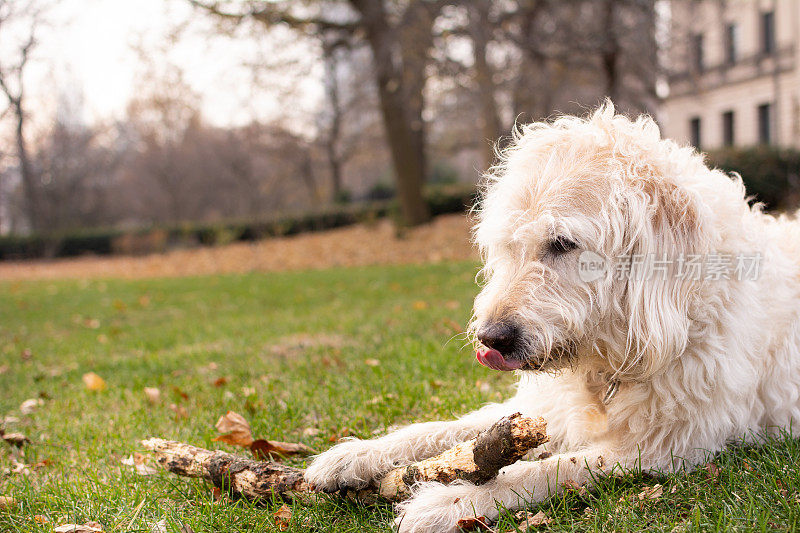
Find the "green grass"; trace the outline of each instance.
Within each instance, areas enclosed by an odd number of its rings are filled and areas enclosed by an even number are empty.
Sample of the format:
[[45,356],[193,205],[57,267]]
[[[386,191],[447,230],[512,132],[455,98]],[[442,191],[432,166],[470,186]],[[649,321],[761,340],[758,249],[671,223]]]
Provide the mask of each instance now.
[[[0,415],[20,418],[5,431],[22,431],[33,441],[25,447],[25,463],[49,462],[28,475],[0,473],[0,494],[15,497],[19,505],[0,511],[0,531],[51,531],[54,525],[98,520],[107,531],[147,531],[162,518],[172,532],[187,524],[195,531],[277,531],[272,515],[278,503],[256,508],[244,502],[216,503],[207,484],[162,473],[140,477],[119,460],[142,449],[138,442],[146,436],[161,436],[209,447],[227,447],[213,442],[215,420],[229,409],[247,416],[257,437],[303,442],[321,451],[331,445],[331,437],[347,433],[365,438],[394,424],[452,417],[512,393],[512,377],[479,367],[461,339],[449,340],[469,316],[476,264],[458,263],[427,266],[336,269],[326,271],[137,281],[73,281],[0,284],[0,369]],[[794,530],[798,522],[800,479],[798,441],[779,437],[760,447],[741,448],[714,459],[720,470],[715,478],[703,470],[654,479],[639,475],[601,482],[597,491],[584,495],[572,494],[532,507],[554,518],[550,530],[607,531],[736,529],[749,531]],[[330,499],[311,506],[295,505],[291,531],[388,531],[393,515],[390,505],[362,506]],[[107,380],[106,391],[88,392],[80,377],[91,370]],[[665,486],[661,499],[639,501],[635,495],[658,482]],[[18,408],[25,399],[42,397],[45,403],[32,415],[21,415]],[[13,466],[10,447],[0,443],[0,471]],[[142,388],[159,387],[162,403],[151,406]],[[179,419],[169,404],[184,408],[189,417]],[[512,530],[507,516],[499,523],[500,530]],[[34,515],[47,516],[49,523],[37,524]],[[216,387],[213,382],[224,375],[228,382]],[[364,363],[377,358],[377,367]]]

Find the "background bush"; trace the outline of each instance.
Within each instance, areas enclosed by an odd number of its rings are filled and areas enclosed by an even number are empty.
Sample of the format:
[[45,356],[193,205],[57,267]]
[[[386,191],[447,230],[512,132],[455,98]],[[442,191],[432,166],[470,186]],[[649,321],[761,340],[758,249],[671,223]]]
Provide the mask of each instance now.
[[[226,244],[237,241],[253,241],[265,238],[329,229],[370,221],[397,213],[397,206],[394,198],[375,201],[332,205],[327,208],[313,212],[279,213],[257,220],[238,220],[197,224],[187,223],[164,227],[153,227],[127,231],[116,229],[80,230],[74,232],[0,237],[0,259],[19,259],[63,257],[90,254],[102,255],[109,254],[137,255],[164,251],[170,248]],[[452,184],[431,186],[425,191],[431,212],[435,215],[462,212],[469,208],[475,200],[476,190],[473,185]]]
[[744,148],[730,148],[707,153],[707,160],[710,166],[715,166],[729,173],[736,172],[740,174],[746,187],[748,195],[765,204],[767,209],[780,211],[796,207],[800,202],[800,151],[766,146]]
[[[203,245],[219,245],[237,241],[252,241],[266,238],[334,228],[377,219],[396,213],[397,208],[393,190],[388,188],[370,196],[370,201],[355,203],[335,204],[318,212],[279,213],[260,219],[194,224],[188,223],[165,227],[161,226],[129,231],[114,229],[82,230],[65,233],[0,237],[0,259],[17,259],[76,256],[86,254],[124,254],[131,255],[160,252],[170,248]],[[736,172],[741,175],[748,193],[756,200],[765,204],[767,209],[779,211],[790,209],[800,204],[800,150],[759,146],[746,148],[731,148],[708,152],[705,157],[710,166],[719,168],[728,173]],[[462,212],[474,204],[476,193],[475,185],[440,183],[430,185],[425,193],[433,215]]]

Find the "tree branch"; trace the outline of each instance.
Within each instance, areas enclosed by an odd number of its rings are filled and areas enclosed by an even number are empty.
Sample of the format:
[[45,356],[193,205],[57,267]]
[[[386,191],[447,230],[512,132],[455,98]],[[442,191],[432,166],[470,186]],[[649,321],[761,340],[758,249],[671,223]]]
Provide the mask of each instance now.
[[339,22],[319,17],[302,17],[293,15],[287,11],[278,8],[269,2],[264,2],[265,6],[260,9],[253,7],[244,12],[233,12],[222,9],[217,2],[207,2],[200,0],[188,0],[191,4],[218,17],[237,23],[249,18],[270,25],[282,23],[304,31],[317,29],[322,30],[337,30],[351,33],[356,31],[359,27],[358,21],[346,22]]
[[[410,496],[412,486],[418,482],[433,481],[448,483],[460,479],[479,484],[485,483],[495,477],[501,468],[520,460],[529,450],[547,442],[546,423],[542,418],[532,419],[516,413],[502,419],[470,441],[462,443],[435,457],[390,471],[378,484],[348,495],[370,499],[378,496],[391,501],[399,501]],[[234,497],[257,501],[276,496],[294,497],[299,493],[316,492],[304,479],[304,470],[273,462],[262,462],[243,458],[224,452],[207,450],[183,443],[156,438],[144,440],[143,445],[154,453],[157,462],[167,470],[180,476],[204,478]]]

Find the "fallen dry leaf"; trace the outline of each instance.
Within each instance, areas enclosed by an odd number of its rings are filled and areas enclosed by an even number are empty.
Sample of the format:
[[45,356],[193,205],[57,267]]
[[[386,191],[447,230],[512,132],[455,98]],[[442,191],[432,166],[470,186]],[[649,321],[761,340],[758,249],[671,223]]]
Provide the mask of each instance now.
[[463,329],[460,324],[449,318],[445,318],[442,320],[442,324],[447,331],[448,329],[448,333],[459,333],[463,331]]
[[183,400],[187,400],[189,399],[189,395],[176,386],[172,386],[172,390],[175,395],[179,397]]
[[102,525],[97,522],[91,521],[82,525],[74,524],[64,524],[59,526],[54,529],[54,533],[102,533],[103,531]]
[[212,385],[216,387],[221,387],[228,383],[228,378],[224,376],[221,376],[212,382]]
[[134,467],[138,475],[152,475],[157,473],[157,469],[149,465],[149,456],[147,456],[137,452],[121,460],[121,464]]
[[317,428],[312,427],[308,427],[303,430],[302,435],[306,437],[313,437],[319,434],[320,432],[321,431]]
[[44,459],[40,461],[31,465],[28,465],[35,469],[36,470],[49,466],[51,464],[51,460],[49,459]]
[[491,391],[491,385],[487,382],[481,380],[477,380],[475,383],[476,389],[477,387],[480,392],[482,392],[486,393]]
[[5,509],[7,509],[15,506],[17,502],[13,497],[7,496],[0,496],[0,510]]
[[657,484],[651,487],[647,487],[641,492],[637,496],[639,500],[652,499],[658,499],[662,496],[663,492],[663,487],[661,484]]
[[537,527],[543,525],[547,525],[553,522],[553,519],[547,516],[543,511],[540,511],[535,514],[527,512],[517,527],[519,531],[527,531],[528,528],[533,527]]
[[220,488],[216,487],[212,487],[211,492],[212,501],[217,502],[225,501],[227,500],[227,496],[222,492]]
[[350,429],[345,427],[341,429],[338,433],[331,435],[328,440],[330,443],[336,442],[345,437],[351,436],[352,433]]
[[17,461],[13,456],[11,459],[12,467],[6,469],[0,470],[0,474],[19,474],[26,475],[30,474],[30,470],[28,465],[22,462]]
[[215,425],[216,429],[222,434],[212,440],[217,442],[221,442],[237,446],[248,447],[253,443],[251,428],[246,419],[241,415],[232,411],[228,411],[225,415],[221,416]]
[[466,517],[458,520],[457,525],[458,528],[465,531],[492,531],[492,529],[488,523],[488,519],[484,516],[477,517],[473,516],[474,517]]
[[188,418],[188,413],[185,407],[177,405],[173,403],[169,405],[169,409],[173,411],[178,419],[183,419]]
[[587,490],[585,486],[579,484],[573,480],[566,480],[563,485],[565,490],[575,492],[582,497],[587,495]]
[[25,443],[30,442],[28,438],[23,434],[21,433],[3,433],[0,429],[0,435],[2,438],[2,440],[14,446],[18,447],[22,447]]
[[162,519],[153,524],[150,528],[150,533],[168,533],[167,525],[166,523],[166,519]]
[[102,391],[106,389],[106,383],[104,379],[97,374],[93,372],[88,372],[83,375],[82,379],[85,385],[88,390],[98,392]]
[[180,533],[194,533],[194,531],[191,527],[191,526],[185,523],[181,523],[180,530],[179,528]]
[[250,444],[250,450],[255,458],[261,460],[271,460],[275,459],[274,454],[281,456],[302,455],[310,455],[316,452],[312,449],[304,444],[268,440],[262,439],[257,439]]
[[292,517],[292,510],[288,505],[284,504],[273,514],[274,520],[276,525],[280,531],[284,531],[288,530]]
[[33,398],[24,401],[20,406],[20,410],[23,415],[27,415],[31,414],[44,404],[44,400],[37,398]]
[[45,524],[49,522],[49,520],[46,516],[42,515],[34,515],[32,519],[38,524]]
[[161,394],[160,390],[158,388],[150,387],[144,387],[144,393],[148,401],[152,404],[156,404],[160,402]]
[[379,366],[381,362],[377,359],[371,358],[367,358],[364,362],[367,366],[374,367]]
[[708,481],[715,481],[719,475],[720,469],[715,463],[710,462],[705,465],[707,476]]

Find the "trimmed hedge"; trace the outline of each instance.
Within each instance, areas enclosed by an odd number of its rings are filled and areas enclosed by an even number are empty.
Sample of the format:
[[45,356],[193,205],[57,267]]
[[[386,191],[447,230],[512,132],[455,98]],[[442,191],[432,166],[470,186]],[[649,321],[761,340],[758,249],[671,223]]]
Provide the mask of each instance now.
[[[115,253],[131,255],[163,251],[171,247],[226,244],[237,241],[253,241],[270,237],[291,235],[340,227],[396,215],[398,211],[395,199],[353,204],[333,205],[314,212],[286,213],[263,219],[247,221],[228,221],[216,223],[186,223],[168,227],[153,227],[130,231],[115,229],[98,229],[46,235],[14,236],[0,237],[0,260],[63,257],[91,254],[102,255]],[[430,187],[425,193],[432,215],[463,212],[475,202],[476,192],[474,185],[453,185]]]
[[[13,236],[0,237],[0,260],[74,256],[88,254],[137,254],[155,252],[178,246],[215,245],[238,241],[253,241],[265,238],[335,228],[389,216],[396,216],[398,211],[396,201],[391,199],[351,204],[337,204],[315,212],[281,214],[260,220],[240,221],[228,221],[217,223],[189,223],[166,227],[154,227],[132,231],[116,229],[97,229],[47,235]],[[796,208],[800,203],[800,151],[766,146],[732,148],[708,152],[706,156],[708,164],[728,172],[736,172],[741,175],[749,195],[773,210],[785,210]],[[475,203],[476,186],[464,184],[446,184],[427,187],[426,196],[432,215],[463,212]]]
[[800,151],[793,149],[787,149],[768,146],[757,146],[745,148],[730,148],[707,153],[707,161],[711,166],[715,166],[729,173],[736,172],[741,175],[747,191],[756,201],[763,202],[768,210],[785,210],[797,208],[800,203]]

